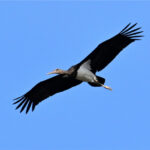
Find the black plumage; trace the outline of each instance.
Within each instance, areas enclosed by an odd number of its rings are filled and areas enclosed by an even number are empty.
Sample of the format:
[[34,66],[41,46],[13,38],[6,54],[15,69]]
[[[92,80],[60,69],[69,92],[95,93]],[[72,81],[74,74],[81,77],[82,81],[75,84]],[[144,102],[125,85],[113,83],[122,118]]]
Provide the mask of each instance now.
[[92,70],[95,74],[96,71],[100,71],[106,67],[118,54],[120,51],[131,43],[135,41],[135,40],[139,40],[138,38],[143,36],[138,34],[143,32],[144,31],[134,32],[137,31],[142,28],[137,28],[133,30],[130,30],[136,26],[136,24],[132,25],[129,29],[128,27],[130,26],[130,22],[121,32],[112,38],[106,41],[105,41],[97,46],[94,51],[89,54],[82,62],[81,60],[81,64],[88,60],[88,59],[92,60],[91,65]]
[[122,31],[115,36],[108,40],[98,45],[92,53],[91,53],[84,59],[79,63],[73,66],[67,70],[66,71],[59,69],[57,69],[50,73],[60,74],[47,80],[43,81],[39,83],[35,86],[28,92],[22,96],[15,99],[15,102],[12,104],[17,104],[19,105],[15,108],[17,109],[21,107],[20,113],[21,112],[26,108],[26,114],[32,106],[32,112],[35,108],[35,106],[45,99],[59,92],[61,92],[68,89],[80,84],[80,83],[84,81],[89,83],[90,85],[95,87],[97,86],[101,86],[107,89],[112,89],[107,86],[104,85],[105,81],[105,79],[101,77],[96,76],[95,73],[98,71],[100,71],[106,67],[119,53],[124,48],[136,40],[139,40],[139,37],[142,37],[142,35],[138,35],[144,31],[140,31],[141,28],[133,28],[137,25],[136,24],[132,25],[132,27],[129,23]]
[[21,112],[22,112],[26,106],[27,105],[26,113],[28,113],[29,110],[32,105],[32,111],[33,111],[36,105],[48,97],[54,95],[56,93],[61,92],[68,89],[81,83],[82,82],[71,77],[65,77],[65,75],[58,75],[56,76],[51,78],[43,81],[39,83],[35,86],[28,92],[22,96],[15,99],[16,101],[12,104],[16,104],[19,103],[19,105],[15,108],[17,109],[22,106],[20,113]]

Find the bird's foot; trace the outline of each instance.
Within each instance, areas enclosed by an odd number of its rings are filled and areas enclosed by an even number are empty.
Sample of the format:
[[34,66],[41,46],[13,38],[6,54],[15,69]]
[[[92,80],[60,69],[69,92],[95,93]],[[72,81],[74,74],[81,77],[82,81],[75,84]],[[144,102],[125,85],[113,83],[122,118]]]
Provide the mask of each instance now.
[[102,88],[103,87],[111,91],[112,91],[112,88],[108,86],[102,84]]
[[104,87],[104,88],[109,90],[112,91],[112,88],[101,83],[98,83],[100,82],[96,79],[95,78],[96,83],[101,86]]

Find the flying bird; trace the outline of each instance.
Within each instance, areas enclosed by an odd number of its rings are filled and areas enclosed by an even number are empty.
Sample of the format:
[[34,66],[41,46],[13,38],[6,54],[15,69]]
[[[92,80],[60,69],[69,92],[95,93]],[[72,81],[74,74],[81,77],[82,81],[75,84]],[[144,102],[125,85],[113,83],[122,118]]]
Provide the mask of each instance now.
[[18,104],[16,108],[17,109],[21,107],[20,112],[22,112],[25,108],[27,114],[31,107],[33,112],[33,109],[34,111],[36,105],[50,96],[68,89],[78,85],[82,83],[82,82],[86,82],[90,85],[94,87],[103,87],[109,90],[111,90],[111,88],[105,85],[104,86],[105,80],[105,78],[96,75],[96,72],[100,71],[106,67],[119,53],[122,50],[131,43],[141,38],[138,38],[143,36],[139,34],[143,32],[144,31],[140,31],[141,27],[137,28],[133,28],[138,24],[131,25],[131,22],[116,35],[110,39],[105,41],[97,46],[87,57],[80,62],[78,64],[74,65],[67,70],[57,69],[53,71],[48,73],[49,74],[59,74],[51,78],[41,82],[34,86],[32,89],[22,96],[15,99],[15,102],[12,104]]

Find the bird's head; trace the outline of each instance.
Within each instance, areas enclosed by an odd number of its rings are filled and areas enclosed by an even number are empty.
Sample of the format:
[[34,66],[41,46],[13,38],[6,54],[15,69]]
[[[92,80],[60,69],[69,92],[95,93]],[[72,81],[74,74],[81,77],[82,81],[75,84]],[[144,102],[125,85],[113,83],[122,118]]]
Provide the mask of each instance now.
[[66,74],[66,71],[61,69],[55,69],[54,71],[47,73],[48,75],[53,74]]

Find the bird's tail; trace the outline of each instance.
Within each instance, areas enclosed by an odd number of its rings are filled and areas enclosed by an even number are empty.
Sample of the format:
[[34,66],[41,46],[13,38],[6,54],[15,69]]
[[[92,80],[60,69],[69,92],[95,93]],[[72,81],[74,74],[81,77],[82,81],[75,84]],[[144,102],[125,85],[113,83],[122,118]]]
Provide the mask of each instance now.
[[[97,76],[96,76],[99,82],[99,83],[104,84],[105,82],[105,78],[104,78]],[[97,87],[101,86],[95,83],[93,83],[87,82],[92,86]]]

